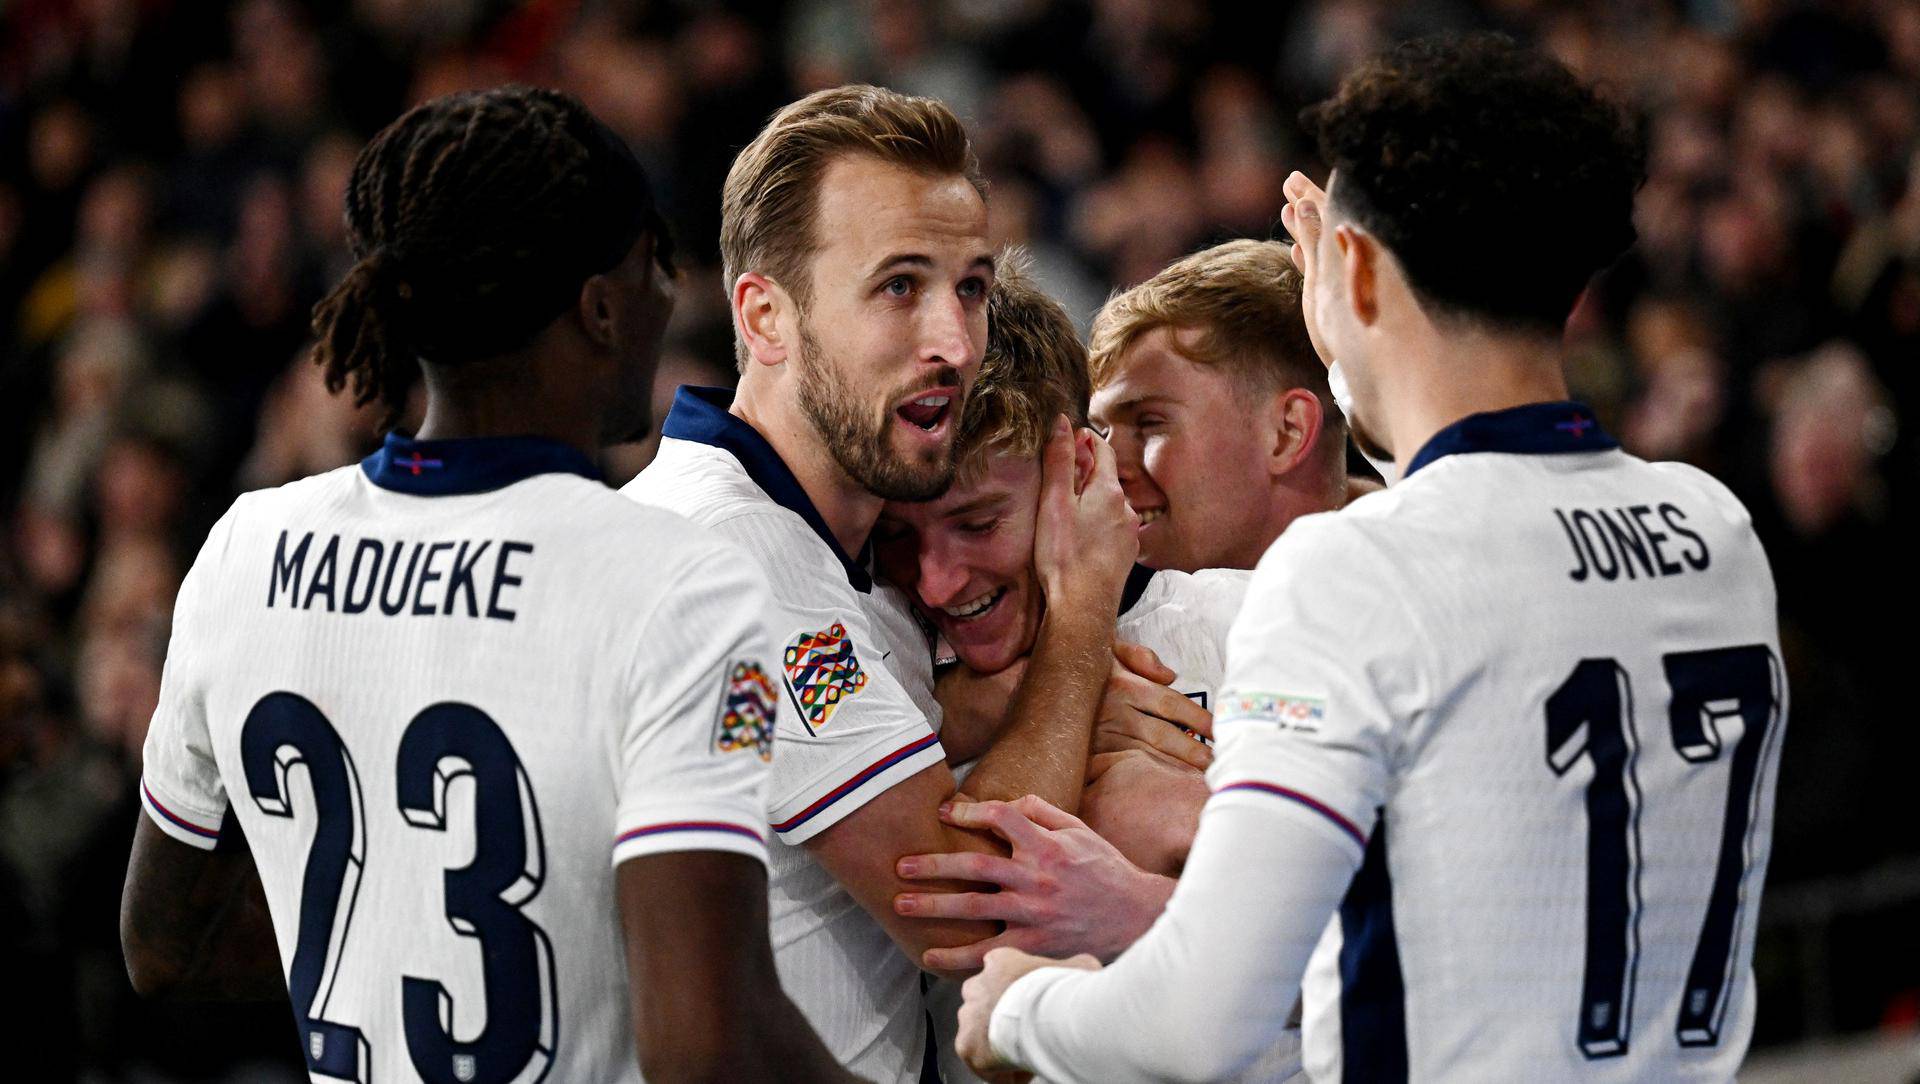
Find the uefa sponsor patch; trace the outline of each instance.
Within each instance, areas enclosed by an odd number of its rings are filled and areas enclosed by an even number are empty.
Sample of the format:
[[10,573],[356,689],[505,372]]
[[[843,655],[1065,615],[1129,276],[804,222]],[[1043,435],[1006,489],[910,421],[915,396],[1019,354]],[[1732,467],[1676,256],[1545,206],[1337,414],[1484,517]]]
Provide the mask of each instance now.
[[1252,719],[1271,722],[1282,728],[1307,733],[1316,733],[1325,718],[1326,703],[1323,698],[1293,694],[1248,690],[1228,689],[1221,692],[1215,712],[1216,718]]
[[728,672],[713,745],[717,752],[724,753],[752,750],[765,762],[772,757],[778,694],[765,670],[757,662],[741,660],[734,663]]
[[825,630],[800,633],[787,647],[784,654],[784,668],[805,723],[811,732],[825,726],[843,701],[859,693],[866,685],[869,677],[860,667],[852,642],[843,624],[836,622]]

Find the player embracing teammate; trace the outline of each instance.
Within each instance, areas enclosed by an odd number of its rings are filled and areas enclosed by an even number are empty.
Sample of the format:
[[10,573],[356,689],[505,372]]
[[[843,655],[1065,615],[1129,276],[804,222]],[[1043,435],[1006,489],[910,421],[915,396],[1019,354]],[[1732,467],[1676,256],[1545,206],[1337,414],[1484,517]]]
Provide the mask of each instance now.
[[1180,884],[1155,927],[1104,971],[997,950],[967,987],[958,1045],[978,1070],[1032,1069],[1052,1080],[1218,1079],[1254,1057],[1282,1030],[1304,976],[1306,1068],[1314,1080],[1511,1079],[1731,1080],[1753,1029],[1752,947],[1786,704],[1770,572],[1746,512],[1722,485],[1693,468],[1630,457],[1565,392],[1558,331],[1590,276],[1630,244],[1640,156],[1623,118],[1556,62],[1493,37],[1403,45],[1360,69],[1307,117],[1331,171],[1325,193],[1296,175],[1287,186],[1312,331],[1351,389],[1353,433],[1400,468],[1400,482],[1341,511],[1296,522],[1262,558],[1229,641],[1209,801]]
[[[720,238],[742,381],[736,393],[681,389],[656,460],[618,500],[599,486],[589,453],[639,432],[672,290],[670,249],[638,166],[615,136],[564,95],[516,89],[438,99],[398,120],[360,156],[347,206],[358,264],[318,314],[329,383],[400,412],[416,368],[428,385],[426,422],[356,467],[242,499],[214,530],[182,589],[123,909],[129,968],[141,989],[232,996],[289,987],[310,1072],[323,1079],[539,1080],[920,1078],[928,1056],[922,968],[968,980],[957,1049],[987,1077],[1031,1069],[1054,1081],[1258,1079],[1294,1071],[1296,1002],[1312,1079],[1731,1079],[1753,1027],[1752,944],[1786,704],[1768,568],[1743,507],[1703,473],[1629,457],[1566,392],[1557,334],[1588,279],[1629,244],[1641,158],[1621,116],[1554,61],[1486,37],[1408,44],[1361,68],[1307,118],[1331,171],[1325,192],[1297,174],[1286,185],[1304,329],[1330,380],[1181,314],[1243,312],[1280,247],[1246,242],[1195,255],[1109,307],[1095,403],[1122,453],[1059,420],[1086,414],[1087,360],[1060,311],[1023,280],[996,287],[983,190],[963,128],[940,103],[864,86],[818,92],[778,112],[729,172]],[[989,297],[1029,318],[983,401],[999,422],[955,445],[988,341]],[[1122,769],[1092,799],[1095,826],[1124,798],[1142,871],[1074,816],[1089,780]],[[1339,443],[1346,432],[1397,484],[1347,507]],[[984,675],[990,711],[964,722],[965,755],[942,748],[943,711]],[[1130,775],[1155,758],[1210,766],[1176,817],[1167,774]],[[916,603],[959,649],[961,680],[940,686]],[[892,560],[914,599],[876,579],[869,536],[887,505]],[[1253,574],[1162,572],[1248,562],[1280,531]],[[1064,965],[997,945],[1100,953]],[[1177,666],[1114,645],[1116,633],[1155,643]],[[1213,753],[1154,716],[1207,726]]]

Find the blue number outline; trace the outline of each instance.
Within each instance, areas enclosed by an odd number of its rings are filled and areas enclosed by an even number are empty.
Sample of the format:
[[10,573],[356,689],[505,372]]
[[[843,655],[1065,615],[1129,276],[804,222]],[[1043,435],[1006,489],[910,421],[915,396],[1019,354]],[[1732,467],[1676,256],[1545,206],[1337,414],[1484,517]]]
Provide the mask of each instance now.
[[[249,792],[264,815],[293,819],[291,773],[295,766],[305,764],[317,822],[303,867],[296,949],[287,973],[306,1064],[312,1072],[365,1084],[371,1076],[370,1046],[361,1029],[324,1020],[352,921],[366,858],[365,810],[354,762],[327,716],[306,699],[290,692],[274,692],[255,702],[241,728],[241,761]],[[349,831],[339,840],[341,801],[345,802]]]
[[[457,935],[480,942],[486,1022],[477,1038],[463,1042],[452,1038],[454,998],[440,980],[403,974],[403,1019],[409,1056],[423,1079],[438,1084],[488,1084],[506,1081],[528,1084],[542,1080],[553,1065],[559,1031],[559,1001],[551,942],[542,928],[524,916],[523,907],[539,894],[545,875],[544,835],[530,779],[504,731],[488,714],[469,704],[447,701],[426,707],[411,720],[401,738],[395,768],[397,806],[404,819],[415,828],[445,832],[447,825],[446,795],[455,780],[464,775],[474,779],[475,849],[468,866],[442,871],[446,919]],[[515,978],[524,984],[529,961],[534,972],[534,1006],[502,990]],[[505,802],[492,793],[511,782],[516,794]]]

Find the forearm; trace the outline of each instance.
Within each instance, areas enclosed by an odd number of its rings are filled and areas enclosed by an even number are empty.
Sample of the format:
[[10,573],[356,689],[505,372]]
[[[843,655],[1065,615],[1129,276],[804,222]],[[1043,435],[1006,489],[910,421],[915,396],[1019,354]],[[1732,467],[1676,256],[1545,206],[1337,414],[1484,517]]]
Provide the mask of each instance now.
[[1213,1080],[1234,1073],[1280,1039],[1312,951],[1360,861],[1358,848],[1307,812],[1283,803],[1244,798],[1209,806],[1185,874],[1159,922],[1109,968],[1096,974],[1046,968],[1013,984],[993,1015],[990,1035],[996,1051],[1054,1081]]
[[1049,610],[1024,678],[1014,696],[1006,726],[969,775],[966,790],[975,800],[1010,800],[1032,793],[1069,814],[1078,810],[1095,719],[1112,667],[1112,621],[1101,616]]
[[[202,854],[171,841],[143,821],[141,828],[158,839],[136,840],[122,916],[122,942],[130,977],[143,995],[189,1000],[272,1000],[286,996],[286,989],[269,910],[249,852]],[[157,847],[178,848],[175,862],[159,861]]]

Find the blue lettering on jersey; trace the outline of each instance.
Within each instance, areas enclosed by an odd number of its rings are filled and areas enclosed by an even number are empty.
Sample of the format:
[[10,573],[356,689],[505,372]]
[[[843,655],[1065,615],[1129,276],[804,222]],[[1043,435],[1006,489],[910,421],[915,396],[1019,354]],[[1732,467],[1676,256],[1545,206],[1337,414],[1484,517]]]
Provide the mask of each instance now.
[[[284,529],[277,538],[271,565],[267,606],[353,615],[373,611],[389,616],[463,616],[508,621],[516,618],[515,596],[524,579],[525,559],[535,551],[531,542],[479,540],[417,542],[326,536],[317,549],[313,531],[294,538]],[[342,551],[348,552],[344,582],[338,579]],[[482,565],[490,550],[494,560]]]
[[[1552,510],[1572,550],[1574,562],[1567,576],[1578,583],[1593,577],[1609,582],[1620,579],[1659,578],[1708,569],[1711,557],[1706,542],[1699,534],[1685,526],[1687,514],[1675,504],[1663,502],[1656,507],[1643,504],[1624,507],[1563,510]],[[1656,511],[1668,530],[1662,532],[1652,521]],[[1676,543],[1675,536],[1688,540],[1686,544]]]

